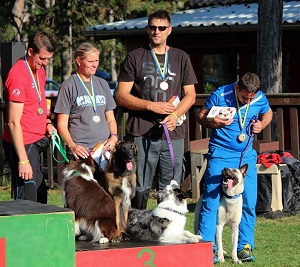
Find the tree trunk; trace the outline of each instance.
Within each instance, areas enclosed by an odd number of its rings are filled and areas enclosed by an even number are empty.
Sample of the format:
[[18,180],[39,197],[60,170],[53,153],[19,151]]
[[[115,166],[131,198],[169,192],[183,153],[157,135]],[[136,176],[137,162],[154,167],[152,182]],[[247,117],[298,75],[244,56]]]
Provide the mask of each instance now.
[[278,93],[282,92],[282,27],[283,5],[283,0],[260,0],[258,8],[258,25],[257,48],[257,73],[261,80],[261,90],[265,92],[272,93]]
[[24,9],[25,1],[23,0],[16,0],[13,7],[12,12],[12,13],[14,17],[14,25],[15,37],[15,41],[21,42],[21,35],[24,19],[24,13],[25,15]]

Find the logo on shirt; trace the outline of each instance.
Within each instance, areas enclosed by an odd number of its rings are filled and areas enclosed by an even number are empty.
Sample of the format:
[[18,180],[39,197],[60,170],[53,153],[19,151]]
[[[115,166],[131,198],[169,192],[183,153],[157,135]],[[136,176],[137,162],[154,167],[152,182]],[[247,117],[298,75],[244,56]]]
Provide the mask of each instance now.
[[20,90],[19,89],[15,89],[12,91],[12,95],[16,96],[16,97],[20,96]]
[[[76,99],[77,106],[83,106],[81,107],[88,106],[93,106],[93,103],[90,97],[91,96],[85,95],[83,96],[78,96]],[[102,95],[96,95],[95,100],[96,100],[96,104],[97,106],[106,105],[106,97]]]
[[227,103],[228,101],[231,106],[232,104],[233,100],[229,101],[231,100],[227,99],[226,100]]

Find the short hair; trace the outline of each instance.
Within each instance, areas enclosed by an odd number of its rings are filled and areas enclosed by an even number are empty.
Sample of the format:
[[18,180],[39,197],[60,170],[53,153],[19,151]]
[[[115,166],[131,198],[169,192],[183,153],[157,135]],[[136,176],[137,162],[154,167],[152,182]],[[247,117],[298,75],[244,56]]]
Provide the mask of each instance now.
[[[90,54],[94,52],[98,52],[100,53],[99,49],[94,45],[92,43],[86,42],[82,42],[76,49],[74,55],[74,59],[75,59],[78,57],[81,59],[83,59],[89,55]],[[78,67],[76,61],[77,60],[75,60],[75,64],[76,68]]]
[[260,81],[259,77],[256,74],[248,72],[238,81],[239,90],[240,90],[244,89],[248,91],[248,92],[255,93],[259,90],[260,85]]
[[148,26],[151,22],[153,18],[158,19],[168,20],[169,23],[171,23],[171,18],[170,13],[164,10],[157,10],[153,12],[148,16]]
[[56,43],[53,37],[49,34],[45,32],[38,32],[40,33],[36,33],[33,37],[29,39],[28,45],[28,49],[30,48],[32,49],[34,54],[35,54],[39,53],[42,48],[47,50],[47,51],[52,53],[55,52],[56,48]]

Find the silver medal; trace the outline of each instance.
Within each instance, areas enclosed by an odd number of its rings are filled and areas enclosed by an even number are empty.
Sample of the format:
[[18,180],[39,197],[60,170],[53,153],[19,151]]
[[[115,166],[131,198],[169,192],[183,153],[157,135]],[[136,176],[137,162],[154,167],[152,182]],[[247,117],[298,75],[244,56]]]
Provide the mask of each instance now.
[[93,120],[95,123],[99,123],[100,121],[100,116],[96,115],[94,117],[93,115]]
[[165,90],[169,89],[168,88],[168,83],[165,81],[164,81],[160,83],[160,89]]
[[245,141],[247,137],[246,134],[242,133],[238,135],[238,139],[240,142],[244,142]]

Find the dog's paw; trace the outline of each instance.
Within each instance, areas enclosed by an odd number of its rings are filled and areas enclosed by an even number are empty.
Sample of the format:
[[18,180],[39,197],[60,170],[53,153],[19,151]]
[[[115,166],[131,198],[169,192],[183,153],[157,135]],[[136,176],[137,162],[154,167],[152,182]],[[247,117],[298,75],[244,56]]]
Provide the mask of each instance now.
[[224,263],[225,261],[224,257],[222,258],[218,258],[218,261]]
[[243,264],[243,262],[242,261],[237,259],[238,260],[234,260],[234,264]]
[[78,240],[82,241],[86,241],[89,240],[88,236],[86,235],[83,235],[79,236]]
[[100,238],[99,243],[102,244],[110,242],[109,241],[109,239],[105,237],[101,237],[103,238]]
[[118,243],[122,241],[126,241],[121,237],[123,236],[118,236],[120,237],[116,237],[110,240],[112,243]]
[[201,235],[196,235],[196,237],[199,241],[203,239]]
[[188,243],[197,243],[202,239],[198,239],[198,237],[192,237],[194,238],[190,238],[188,241]]

